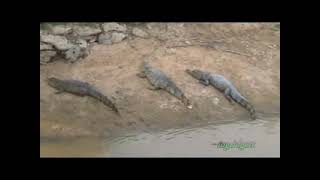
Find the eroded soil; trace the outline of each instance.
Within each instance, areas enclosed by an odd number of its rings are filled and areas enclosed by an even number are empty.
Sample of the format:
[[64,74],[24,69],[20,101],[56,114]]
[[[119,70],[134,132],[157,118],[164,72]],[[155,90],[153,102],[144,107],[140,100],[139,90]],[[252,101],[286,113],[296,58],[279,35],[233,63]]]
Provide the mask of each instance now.
[[[275,24],[247,23],[236,23],[232,24],[222,23],[150,23],[134,25],[148,32],[151,36],[147,38],[140,38],[131,36],[122,42],[110,45],[95,45],[89,56],[82,60],[72,64],[59,60],[40,67],[40,137],[47,138],[61,138],[83,136],[107,136],[124,131],[134,131],[138,129],[162,129],[187,126],[195,122],[220,121],[231,119],[245,119],[249,117],[248,113],[238,105],[232,105],[225,99],[223,95],[212,87],[206,87],[200,84],[185,72],[187,68],[192,69],[197,68],[218,73],[231,80],[243,95],[256,107],[258,114],[280,112],[280,31]],[[76,79],[93,84],[97,89],[106,94],[113,97],[121,113],[121,117],[117,116],[112,110],[96,100],[89,97],[79,97],[68,93],[54,94],[55,90],[47,85],[46,79],[52,76],[64,79]],[[163,91],[151,91],[146,88],[151,86],[146,79],[137,78],[136,74],[141,70],[141,63],[147,56],[152,65],[160,69],[173,79],[194,105],[192,110],[187,109],[180,101]]]

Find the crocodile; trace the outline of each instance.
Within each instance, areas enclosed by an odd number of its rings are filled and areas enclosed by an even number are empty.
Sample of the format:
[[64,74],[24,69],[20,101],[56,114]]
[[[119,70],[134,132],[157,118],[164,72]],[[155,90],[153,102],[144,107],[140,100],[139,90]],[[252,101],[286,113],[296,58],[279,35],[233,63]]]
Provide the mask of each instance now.
[[138,77],[143,78],[147,78],[149,81],[153,86],[152,88],[148,88],[148,89],[153,90],[159,90],[161,89],[166,91],[180,100],[188,107],[186,108],[192,109],[192,105],[189,100],[184,94],[169,77],[165,75],[165,73],[160,70],[155,68],[151,66],[148,62],[144,61],[143,64],[143,70],[142,72],[137,74]]
[[255,109],[244,96],[243,97],[240,93],[231,82],[221,75],[205,71],[198,70],[194,70],[186,69],[186,72],[196,79],[202,84],[206,86],[211,85],[220,91],[224,93],[224,95],[228,101],[232,104],[234,104],[233,100],[234,101],[238,103],[247,110],[249,111],[251,118],[255,120],[256,118],[256,114]]
[[58,79],[54,77],[50,77],[49,79],[48,77],[48,85],[58,90],[56,93],[57,94],[64,92],[66,92],[80,96],[89,96],[94,98],[100,101],[104,104],[109,107],[119,115],[120,115],[118,110],[113,102],[109,98],[98,91],[91,85],[89,83],[76,80],[64,80]]

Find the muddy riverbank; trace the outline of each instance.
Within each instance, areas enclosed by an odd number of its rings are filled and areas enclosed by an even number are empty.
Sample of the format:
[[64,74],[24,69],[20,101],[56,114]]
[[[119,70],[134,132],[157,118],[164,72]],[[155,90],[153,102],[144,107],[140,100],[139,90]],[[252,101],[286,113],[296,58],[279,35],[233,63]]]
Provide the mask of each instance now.
[[[128,37],[117,43],[105,44],[95,44],[90,50],[90,54],[84,58],[73,63],[67,62],[63,59],[57,59],[49,63],[40,66],[40,139],[51,139],[83,137],[110,137],[116,134],[146,130],[162,130],[187,127],[191,126],[195,123],[222,122],[229,119],[240,120],[248,118],[248,113],[238,105],[231,105],[220,92],[211,87],[204,87],[185,73],[185,69],[199,68],[218,73],[231,80],[244,96],[256,107],[258,114],[280,113],[280,31],[276,24],[246,23],[232,24],[218,23],[214,24],[206,23],[144,23],[126,26],[136,26],[148,34],[148,36],[135,36],[128,32]],[[121,117],[99,102],[89,97],[79,97],[68,93],[54,94],[55,90],[48,86],[46,79],[52,76],[64,79],[75,79],[85,81],[93,85],[101,91],[113,97],[119,109]],[[183,91],[193,104],[193,109],[189,110],[178,100],[165,92],[148,90],[149,85],[148,81],[139,78],[135,75],[140,71],[142,60],[146,55],[151,57],[150,61],[153,66],[159,68],[174,80]]]

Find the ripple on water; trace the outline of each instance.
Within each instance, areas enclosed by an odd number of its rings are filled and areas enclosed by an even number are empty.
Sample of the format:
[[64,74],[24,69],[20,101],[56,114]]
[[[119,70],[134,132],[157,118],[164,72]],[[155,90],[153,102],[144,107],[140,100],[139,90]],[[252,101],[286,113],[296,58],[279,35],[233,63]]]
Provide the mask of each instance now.
[[[161,132],[151,133],[144,133],[133,135],[134,137],[128,138],[124,141],[119,142],[115,141],[109,146],[111,147],[113,156],[197,156],[261,156],[280,156],[280,136],[279,117],[274,117],[268,118],[264,117],[263,119],[258,119],[254,121],[250,120],[232,120],[216,122],[211,122],[204,125],[198,124],[191,127],[183,128],[169,129]],[[214,146],[212,146],[221,141],[226,142],[243,141],[256,142],[257,148],[253,150],[249,150],[241,152],[236,150],[224,152]]]
[[[225,121],[221,121],[202,123],[196,123],[189,127],[169,129],[161,131],[143,130],[140,132],[130,133],[93,141],[89,139],[87,139],[64,143],[43,140],[41,143],[42,151],[50,151],[50,153],[55,153],[66,156],[83,154],[86,155],[114,157],[163,157],[167,156],[182,157],[207,157],[262,156],[280,156],[280,117],[269,117],[265,114],[262,118],[254,121],[250,120],[236,120],[232,119]],[[216,144],[221,141],[231,143],[235,141],[252,142],[256,143],[255,149],[248,149],[241,151],[234,149],[226,151],[217,148]],[[87,147],[89,144],[90,148]]]

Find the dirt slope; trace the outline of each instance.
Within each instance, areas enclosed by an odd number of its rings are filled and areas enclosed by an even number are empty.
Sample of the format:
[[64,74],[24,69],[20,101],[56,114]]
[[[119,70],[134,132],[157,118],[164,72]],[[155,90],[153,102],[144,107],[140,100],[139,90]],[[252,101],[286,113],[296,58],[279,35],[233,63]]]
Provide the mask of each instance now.
[[[259,113],[267,113],[280,112],[280,31],[275,24],[231,24],[219,23],[215,24],[205,23],[151,23],[135,25],[149,33],[149,38],[130,37],[122,42],[111,45],[97,45],[93,47],[90,55],[84,59],[72,64],[59,60],[40,67],[40,137],[102,136],[107,136],[115,132],[143,129],[158,129],[179,126],[187,126],[191,123],[205,121],[219,121],[227,119],[245,119],[249,117],[247,112],[238,105],[231,106],[221,93],[211,87],[205,87],[184,72],[186,68],[192,69],[197,68],[215,72],[223,75],[234,83],[241,93],[251,101]],[[50,75],[63,79],[77,79],[91,83],[102,92],[114,97],[116,103],[120,110],[121,117],[117,117],[110,109],[99,102],[89,97],[80,97],[65,93],[58,95],[54,94],[55,90],[48,86],[46,80]],[[147,80],[138,78],[135,74],[139,72],[141,63],[144,57],[149,57],[151,64],[160,69],[173,79],[195,106],[191,111],[185,108],[181,102],[164,91],[151,91],[146,88],[150,86]]]

